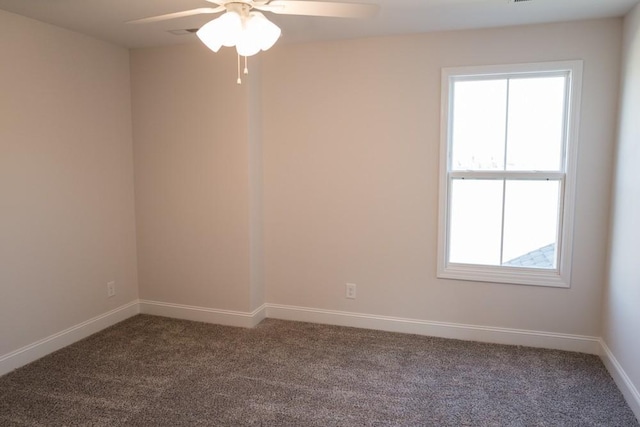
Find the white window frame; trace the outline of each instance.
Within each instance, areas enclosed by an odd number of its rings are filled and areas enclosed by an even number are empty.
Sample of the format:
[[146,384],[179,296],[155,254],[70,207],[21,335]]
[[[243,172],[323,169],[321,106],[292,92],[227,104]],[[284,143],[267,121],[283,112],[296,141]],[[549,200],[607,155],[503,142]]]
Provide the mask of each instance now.
[[[583,61],[575,60],[538,63],[442,68],[440,173],[438,250],[437,277],[447,279],[569,288],[571,284],[571,267],[575,194]],[[521,172],[499,171],[495,176],[510,178],[526,179],[528,173],[533,180],[548,176],[560,182],[561,188],[560,213],[557,246],[557,265],[555,269],[549,269],[450,263],[448,260],[450,196],[451,183],[453,178],[467,177],[471,178],[486,177],[493,172],[451,171],[452,104],[453,88],[452,83],[459,80],[481,79],[491,77],[517,77],[555,75],[567,72],[567,86],[565,134],[563,163],[561,172]]]

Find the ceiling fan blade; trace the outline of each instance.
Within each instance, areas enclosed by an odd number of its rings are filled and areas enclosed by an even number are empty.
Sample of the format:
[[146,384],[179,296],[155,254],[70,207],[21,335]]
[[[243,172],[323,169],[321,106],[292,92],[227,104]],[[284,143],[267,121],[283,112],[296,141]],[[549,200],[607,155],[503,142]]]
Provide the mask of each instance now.
[[370,18],[375,16],[380,8],[377,4],[353,3],[328,2],[320,1],[285,0],[274,0],[263,6],[254,6],[255,9],[261,10],[278,14],[315,16],[332,17],[357,18]]
[[215,8],[200,8],[178,12],[161,15],[139,19],[128,21],[126,23],[148,23],[178,18],[202,14],[209,14],[218,13],[226,10],[224,6],[220,6]]

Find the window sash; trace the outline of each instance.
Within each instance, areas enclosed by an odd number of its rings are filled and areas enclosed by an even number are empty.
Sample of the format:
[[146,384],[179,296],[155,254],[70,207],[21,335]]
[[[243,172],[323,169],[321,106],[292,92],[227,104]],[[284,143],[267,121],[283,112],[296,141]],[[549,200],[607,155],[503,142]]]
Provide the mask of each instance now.
[[[509,90],[510,80],[517,79],[529,79],[561,77],[565,79],[564,103],[563,108],[563,123],[561,152],[560,167],[556,172],[566,172],[567,168],[568,154],[567,146],[570,129],[569,125],[571,113],[570,109],[572,90],[572,70],[548,70],[530,71],[503,73],[491,73],[468,75],[454,75],[449,77],[448,86],[448,108],[447,115],[448,119],[447,128],[447,171],[451,172],[455,170],[452,165],[453,149],[453,115],[455,88],[456,83],[477,81],[500,80],[507,81],[507,90],[505,126],[509,125]],[[505,133],[505,137],[504,144],[506,157],[509,145],[508,134]],[[506,160],[505,158],[504,170],[507,170]],[[539,66],[543,64],[531,64]]]
[[[536,272],[559,274],[562,263],[562,248],[563,226],[565,195],[565,174],[549,172],[514,172],[510,171],[466,172],[455,171],[449,173],[447,181],[447,204],[446,239],[444,248],[446,268],[481,268],[487,271],[497,271],[503,269],[518,271],[523,271],[527,273]],[[556,242],[555,268],[529,268],[520,266],[490,265],[457,263],[450,261],[451,214],[452,208],[451,203],[452,195],[451,191],[452,183],[456,179],[490,180],[506,183],[506,181],[558,181],[558,204],[556,224]],[[502,222],[501,248],[505,245],[504,226],[505,218],[504,214],[507,195],[502,193]]]

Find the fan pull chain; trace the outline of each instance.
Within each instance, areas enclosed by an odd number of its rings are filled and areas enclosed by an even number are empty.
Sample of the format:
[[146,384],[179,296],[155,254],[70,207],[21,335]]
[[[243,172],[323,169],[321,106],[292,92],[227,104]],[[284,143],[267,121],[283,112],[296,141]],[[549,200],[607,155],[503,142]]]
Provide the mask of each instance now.
[[245,56],[244,59],[244,74],[247,75],[248,75],[248,57]]
[[237,60],[237,71],[238,73],[237,84],[241,85],[240,84],[242,83],[241,76],[240,67],[241,69],[241,63],[240,56],[238,53]]

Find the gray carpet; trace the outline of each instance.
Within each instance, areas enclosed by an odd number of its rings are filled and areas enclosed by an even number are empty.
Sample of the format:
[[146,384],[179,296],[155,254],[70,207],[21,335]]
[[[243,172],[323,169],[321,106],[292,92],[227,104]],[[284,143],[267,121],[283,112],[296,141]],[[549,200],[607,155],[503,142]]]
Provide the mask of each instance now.
[[239,426],[250,425],[275,426],[635,426],[639,425],[598,357],[585,354],[458,341],[357,329],[267,319],[254,329],[235,328],[143,315],[139,315],[0,378],[0,426]]

